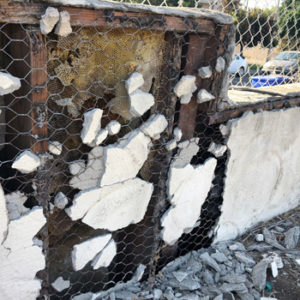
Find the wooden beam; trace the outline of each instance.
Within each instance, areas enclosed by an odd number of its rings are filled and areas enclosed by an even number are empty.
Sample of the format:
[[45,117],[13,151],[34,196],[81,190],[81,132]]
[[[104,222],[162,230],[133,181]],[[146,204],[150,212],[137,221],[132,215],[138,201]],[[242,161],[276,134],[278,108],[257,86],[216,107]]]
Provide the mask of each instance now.
[[267,111],[278,109],[288,108],[291,107],[300,106],[300,99],[299,97],[297,98],[287,98],[274,101],[271,101],[256,103],[249,105],[235,108],[228,110],[226,110],[209,114],[209,125],[215,124],[219,124],[224,123],[231,119],[237,118],[242,116],[243,113],[249,111],[256,112],[260,110]]
[[[203,33],[210,35],[214,34],[214,21],[202,18],[171,16],[155,14],[150,12],[133,12],[119,11],[111,9],[96,10],[92,9],[61,6],[56,7],[61,11],[65,10],[69,12],[71,16],[71,25],[76,26],[94,26],[108,28],[121,28],[150,29],[168,31],[187,32],[185,31]],[[38,24],[42,14],[44,13],[48,5],[45,3],[25,3],[5,1],[0,1],[0,23],[31,24]]]

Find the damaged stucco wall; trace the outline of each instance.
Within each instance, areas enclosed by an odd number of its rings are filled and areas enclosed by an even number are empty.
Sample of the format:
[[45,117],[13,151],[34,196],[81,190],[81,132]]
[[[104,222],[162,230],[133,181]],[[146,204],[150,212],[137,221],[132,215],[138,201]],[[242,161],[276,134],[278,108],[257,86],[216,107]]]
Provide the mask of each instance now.
[[240,118],[229,121],[227,125],[229,132],[227,143],[229,151],[229,157],[227,164],[222,210],[221,216],[217,225],[215,242],[224,240],[233,239],[261,221],[265,221],[299,205],[300,199],[300,137],[299,133],[300,127],[300,108],[296,107],[278,111],[264,111],[255,114],[251,112],[246,113]]

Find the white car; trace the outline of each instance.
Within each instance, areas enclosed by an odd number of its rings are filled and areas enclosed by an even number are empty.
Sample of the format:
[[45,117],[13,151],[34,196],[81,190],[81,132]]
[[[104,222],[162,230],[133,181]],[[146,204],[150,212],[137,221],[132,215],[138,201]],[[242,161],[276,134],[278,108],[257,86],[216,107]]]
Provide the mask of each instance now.
[[240,76],[242,76],[246,73],[247,69],[247,64],[246,60],[239,55],[238,54],[234,54],[233,59],[229,67],[228,71],[232,74],[236,74]]

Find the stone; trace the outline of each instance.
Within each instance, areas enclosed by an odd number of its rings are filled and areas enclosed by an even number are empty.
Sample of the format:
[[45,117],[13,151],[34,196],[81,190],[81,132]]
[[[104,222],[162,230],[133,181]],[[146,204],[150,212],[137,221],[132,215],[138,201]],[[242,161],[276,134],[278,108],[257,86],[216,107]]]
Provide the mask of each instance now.
[[121,291],[116,291],[115,294],[116,299],[125,300],[131,300],[136,299],[135,294],[132,293],[132,292],[124,290],[119,290]]
[[6,205],[6,201],[3,190],[3,189],[0,183],[0,246],[6,236],[7,232],[8,221],[9,222],[7,209]]
[[200,215],[202,205],[204,202],[210,189],[213,178],[216,165],[216,160],[211,158],[205,161],[204,165],[199,165],[195,167],[189,164],[182,168],[171,167],[169,172],[168,187],[168,193],[170,201],[172,205],[161,219],[161,224],[163,228],[161,234],[164,241],[169,245],[173,245],[184,232],[194,226]]
[[241,283],[245,283],[247,279],[246,275],[242,274],[244,275],[234,274],[236,273],[231,273],[226,275],[222,277],[221,276],[221,280],[229,283],[234,283],[238,284]]
[[66,211],[72,220],[77,220],[83,218],[81,221],[95,229],[106,229],[112,231],[129,226],[127,225],[137,223],[143,219],[145,213],[153,191],[153,184],[149,183],[138,178],[136,178],[116,184],[104,187],[91,189],[80,192],[74,197],[73,204]]
[[74,246],[71,255],[72,260],[72,264],[74,271],[76,271],[80,270],[85,267],[85,266],[89,261],[93,260],[96,255],[101,251],[102,251],[107,244],[111,238],[111,234],[107,234],[103,235],[97,236],[81,243]]
[[221,294],[213,298],[213,300],[223,300],[223,294]]
[[9,74],[8,73],[0,72],[0,96],[1,96],[12,93],[17,90],[21,87],[21,83],[20,79]]
[[48,145],[48,148],[49,152],[55,155],[60,155],[62,151],[62,144],[60,142],[56,141],[51,142],[51,140]]
[[263,233],[265,242],[276,248],[280,250],[285,250],[285,248],[277,241],[275,236],[266,228],[263,228]]
[[243,293],[247,293],[248,291],[248,290],[244,283],[237,283],[239,284],[233,283],[223,283],[220,288],[223,293],[236,292]]
[[260,300],[277,300],[277,298],[269,297],[261,297]]
[[71,187],[79,189],[84,190],[98,186],[98,184],[103,174],[104,170],[104,157],[103,159],[104,153],[104,148],[100,146],[94,148],[89,152],[88,157],[88,162],[86,168],[83,161],[73,161],[76,165],[75,169],[79,169],[79,172],[71,179],[69,183]]
[[193,93],[194,92],[196,91],[197,87],[195,83],[196,79],[196,77],[191,75],[184,75],[179,81],[174,88],[174,91],[177,97],[181,98],[181,103],[183,104],[187,104],[189,103]]
[[108,130],[106,129],[100,129],[100,130],[96,136],[95,141],[96,146],[100,145],[107,137],[108,135]]
[[299,226],[295,226],[295,227],[289,229],[285,234],[284,244],[287,249],[292,249],[296,248],[299,240],[300,232],[300,228]]
[[175,127],[177,128],[174,128],[173,133],[174,139],[177,141],[175,142],[179,142],[181,139],[183,134],[181,129],[179,127]]
[[167,128],[168,124],[168,123],[164,115],[160,114],[153,114],[155,115],[151,115],[147,121],[143,124],[141,125],[140,130],[146,135],[153,139],[157,139],[158,136]]
[[70,163],[69,164],[69,170],[72,175],[77,175],[81,173],[85,170],[85,161],[83,160],[76,160],[78,161],[74,161]]
[[214,283],[214,279],[212,274],[209,270],[205,269],[203,273],[203,279],[205,283],[209,286],[213,285]]
[[144,91],[138,89],[130,94],[129,95],[130,109],[130,113],[135,117],[139,117],[141,116],[153,106],[155,102],[152,94],[144,92]]
[[110,240],[110,241],[105,247],[94,259],[91,264],[94,270],[99,268],[102,267],[108,267],[115,256],[117,252],[116,244],[115,243],[113,239]]
[[268,251],[272,249],[272,246],[265,244],[253,244],[248,247],[248,251],[254,251],[263,252]]
[[197,154],[199,150],[199,146],[198,145],[199,140],[198,138],[196,139],[192,138],[192,139],[182,142],[178,144],[178,148],[180,149],[174,158],[172,162],[172,167],[180,167],[178,168],[184,167],[191,162],[192,158]]
[[236,258],[242,263],[243,263],[248,266],[250,266],[250,267],[255,265],[255,262],[252,257],[241,251],[237,251],[234,253]]
[[222,155],[226,152],[227,148],[226,146],[221,144],[217,144],[213,142],[209,145],[208,152],[212,153],[215,157],[220,158],[218,157],[224,156]]
[[56,291],[60,292],[70,287],[70,281],[68,280],[64,280],[62,276],[58,277],[51,285]]
[[90,144],[95,140],[96,136],[100,129],[101,125],[101,120],[103,112],[104,111],[98,108],[96,108],[84,113],[84,117],[83,128],[81,132],[81,138],[83,143],[86,144]]
[[264,288],[265,290],[267,274],[266,273],[268,266],[270,262],[270,259],[263,259],[258,263],[257,263],[253,269],[252,274],[252,280],[255,287],[257,289],[261,292]]
[[57,9],[52,7],[48,7],[46,10],[44,15],[42,15],[40,22],[40,27],[41,33],[45,35],[51,32],[59,20],[59,13]]
[[198,69],[198,74],[202,79],[206,79],[211,77],[212,75],[212,70],[211,66],[204,66],[206,67],[202,67]]
[[179,271],[174,271],[176,272],[172,272],[172,274],[178,282],[182,282],[189,274],[187,272]]
[[264,235],[262,234],[256,234],[255,236],[255,240],[258,242],[263,242],[264,240]]
[[126,89],[129,95],[130,94],[132,93],[141,87],[144,83],[143,75],[142,74],[138,72],[135,72],[126,80],[125,85]]
[[211,257],[217,261],[219,263],[223,263],[229,260],[228,259],[222,252],[217,251],[216,253],[211,254]]
[[216,62],[215,70],[219,73],[222,73],[220,72],[224,71],[226,62],[224,61],[226,60],[222,57],[218,57],[217,61]]
[[231,251],[246,251],[246,249],[243,244],[239,242],[236,242],[232,244],[228,247]]
[[156,289],[153,290],[153,299],[155,300],[159,300],[161,297],[163,293],[161,290],[156,288]]
[[[299,170],[300,160],[299,154],[300,144],[300,137],[297,133],[300,129],[300,107],[295,107],[282,110],[265,111],[254,113],[250,112],[246,113],[240,118],[230,120],[227,124],[230,133],[226,143],[229,154],[225,173],[222,211],[218,223],[214,242],[233,239],[240,235],[260,222],[264,222],[299,205],[299,192],[300,174]],[[277,241],[276,246],[282,250],[282,246]]]
[[55,29],[55,34],[59,35],[60,36],[65,37],[72,33],[72,28],[70,24],[70,16],[68,12],[66,11],[61,11],[59,14],[59,20],[57,25]]
[[68,106],[72,104],[72,100],[74,99],[70,98],[65,98],[63,99],[55,100],[56,104],[60,106]]
[[200,258],[203,263],[204,264],[212,268],[217,272],[220,273],[221,271],[220,267],[219,266],[215,260],[211,257],[209,256],[208,252],[206,252],[202,254],[201,253]]
[[201,288],[201,286],[199,282],[189,274],[186,278],[179,283],[178,288],[181,290],[195,291],[196,290],[200,288]]
[[6,203],[6,207],[8,215],[9,220],[13,220],[17,219],[21,216],[28,212],[29,212],[30,209],[24,206],[24,203],[28,200],[27,196],[23,193],[19,191],[15,192],[13,192],[5,195]]
[[176,139],[173,139],[171,140],[167,143],[165,147],[167,151],[171,151],[175,149],[177,146],[177,144]]
[[271,264],[271,269],[272,275],[275,279],[278,275],[278,270],[277,265],[275,261],[272,261]]
[[197,95],[197,103],[204,103],[212,100],[216,98],[215,97],[205,89],[200,89],[200,90]]
[[121,124],[117,121],[114,120],[114,121],[109,122],[106,127],[107,132],[108,130],[108,135],[114,135],[118,134],[121,128]]
[[0,247],[0,299],[19,299],[21,294],[23,299],[35,299],[39,296],[39,292],[41,288],[41,281],[36,278],[36,273],[45,268],[45,258],[42,249],[38,246],[34,245],[33,240],[35,236],[45,224],[46,220],[43,214],[43,209],[39,207],[35,207],[29,211],[29,212],[15,220],[10,221],[7,228],[7,234],[4,238]]
[[58,192],[55,197],[54,201],[54,205],[58,208],[60,209],[64,209],[65,207],[68,203],[68,199],[65,195],[64,193],[60,192]]
[[21,172],[21,173],[26,174],[30,173],[36,170],[41,164],[39,157],[31,152],[30,150],[26,150],[17,156],[13,164],[12,163],[12,168],[16,169]]
[[249,292],[243,293],[239,292],[237,293],[240,299],[241,300],[255,300],[254,296],[250,293]]

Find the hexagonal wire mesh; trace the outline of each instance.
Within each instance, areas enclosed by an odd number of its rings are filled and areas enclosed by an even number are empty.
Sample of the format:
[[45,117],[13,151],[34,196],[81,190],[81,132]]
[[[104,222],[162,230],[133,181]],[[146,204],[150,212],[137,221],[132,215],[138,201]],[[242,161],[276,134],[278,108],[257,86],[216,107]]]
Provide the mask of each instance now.
[[[170,164],[181,148],[167,149],[173,139],[173,129],[178,125],[184,133],[181,141],[196,138],[196,151],[191,158],[191,165],[196,166],[201,165],[214,156],[208,150],[211,143],[222,144],[223,138],[218,125],[208,125],[207,111],[214,111],[214,106],[203,104],[197,105],[194,99],[186,106],[182,105],[172,90],[183,74],[195,75],[199,66],[215,66],[218,55],[224,54],[229,27],[218,24],[210,24],[206,32],[200,29],[203,24],[192,24],[186,17],[184,30],[170,31],[165,25],[166,19],[160,15],[148,18],[140,13],[116,17],[114,10],[105,13],[106,22],[112,23],[117,19],[123,25],[108,27],[97,18],[89,20],[89,26],[80,24],[87,12],[80,9],[70,9],[71,17],[80,20],[72,28],[72,33],[64,37],[51,33],[42,37],[39,26],[18,21],[13,24],[3,23],[0,28],[1,42],[1,70],[20,78],[22,88],[0,99],[1,118],[0,141],[1,167],[1,183],[5,194],[10,222],[27,214],[36,206],[42,206],[47,221],[36,236],[42,241],[47,266],[36,274],[42,282],[40,297],[46,296],[52,299],[68,299],[78,294],[106,290],[118,283],[126,282],[131,279],[140,265],[145,265],[144,279],[149,278],[169,261],[189,251],[210,245],[212,237],[212,231],[220,214],[226,153],[218,158],[213,180],[197,221],[190,230],[186,230],[174,245],[167,245],[161,238],[161,218],[171,206],[167,196],[168,175]],[[138,117],[129,109],[128,94],[124,83],[135,71],[143,75],[144,82],[140,90],[154,96],[155,103]],[[95,141],[95,136],[88,142],[83,142],[82,127],[85,119],[84,114],[95,110],[102,111],[101,128],[111,131],[101,143]],[[29,149],[40,156],[41,165],[36,172],[27,174],[11,167],[19,153]],[[139,129],[152,115],[162,114],[168,123],[168,127],[150,138]],[[197,84],[209,89],[218,100],[222,78],[214,73],[212,79],[197,79]],[[103,238],[95,253],[90,254],[90,248],[75,248],[99,237]],[[72,209],[83,194],[84,201],[103,200],[100,206],[93,202],[77,211]],[[51,285],[60,276],[71,283],[61,291]],[[113,149],[110,168],[102,162],[108,162],[109,149]],[[111,129],[112,120],[121,125],[120,130]],[[103,183],[103,177],[109,168],[116,169],[106,176],[107,183]],[[46,5],[32,6],[44,12]],[[59,143],[52,145],[52,154],[47,150],[54,141]],[[133,186],[127,187],[128,181],[134,181]],[[151,195],[144,190],[150,186]],[[170,5],[167,0],[161,5]],[[138,206],[144,202],[144,209]]]

